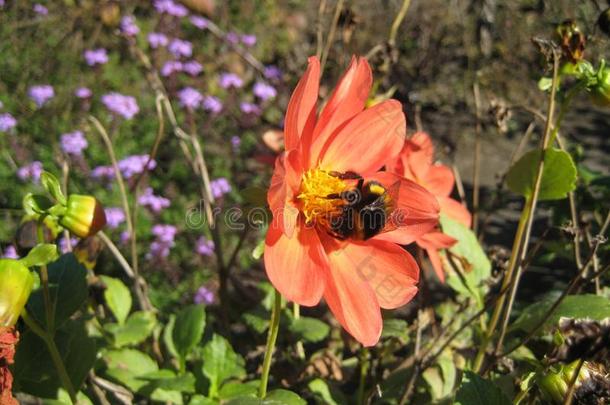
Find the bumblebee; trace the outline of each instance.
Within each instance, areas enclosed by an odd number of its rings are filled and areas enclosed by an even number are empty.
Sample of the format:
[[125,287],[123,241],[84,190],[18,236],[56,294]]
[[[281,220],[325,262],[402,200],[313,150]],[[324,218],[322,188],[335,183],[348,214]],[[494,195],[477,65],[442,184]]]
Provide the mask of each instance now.
[[338,194],[330,194],[326,198],[343,200],[344,204],[341,208],[341,213],[330,218],[330,235],[342,240],[350,238],[358,240],[366,240],[380,233],[395,229],[392,225],[391,216],[394,210],[394,203],[397,199],[393,197],[397,187],[392,186],[390,191],[377,181],[371,181],[365,182],[361,176],[354,172],[338,173],[330,173],[342,179],[357,180],[355,187]]

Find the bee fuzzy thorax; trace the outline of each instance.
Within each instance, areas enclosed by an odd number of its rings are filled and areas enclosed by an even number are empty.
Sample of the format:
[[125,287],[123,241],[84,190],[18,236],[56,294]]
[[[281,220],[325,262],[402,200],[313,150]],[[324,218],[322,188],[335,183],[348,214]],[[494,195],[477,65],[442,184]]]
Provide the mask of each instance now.
[[307,223],[310,224],[316,223],[328,227],[329,219],[342,213],[342,207],[346,204],[341,198],[328,198],[329,195],[340,195],[348,189],[348,184],[340,178],[326,171],[319,169],[313,169],[306,171],[303,175],[300,190],[297,198],[300,204],[300,209],[304,216]]

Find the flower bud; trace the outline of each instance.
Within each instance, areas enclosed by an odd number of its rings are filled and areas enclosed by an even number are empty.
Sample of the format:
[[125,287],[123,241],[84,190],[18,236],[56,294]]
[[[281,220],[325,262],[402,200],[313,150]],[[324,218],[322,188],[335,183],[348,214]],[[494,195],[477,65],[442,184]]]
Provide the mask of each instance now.
[[9,327],[15,324],[23,309],[28,299],[34,284],[34,279],[31,274],[29,269],[18,260],[10,259],[0,259],[0,327]]
[[594,104],[604,107],[610,106],[610,68],[606,67],[598,74],[598,80],[596,84],[591,88],[591,98]]
[[106,218],[104,210],[102,206],[94,197],[85,195],[77,195],[73,194],[68,197],[65,214],[61,218],[59,222],[63,227],[79,237],[83,238],[96,234],[106,223]]

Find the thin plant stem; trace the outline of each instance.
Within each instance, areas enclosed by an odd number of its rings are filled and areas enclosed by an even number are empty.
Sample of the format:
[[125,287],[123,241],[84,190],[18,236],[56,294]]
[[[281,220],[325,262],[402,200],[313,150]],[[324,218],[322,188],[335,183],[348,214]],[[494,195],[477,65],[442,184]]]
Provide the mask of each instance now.
[[274,290],[274,302],[272,310],[268,335],[262,369],[262,373],[259,388],[259,396],[262,400],[266,395],[270,369],[272,359],[279,328],[281,305],[281,294],[276,290]]
[[323,16],[325,11],[326,5],[326,0],[320,0],[318,9],[317,24],[317,32],[316,39],[317,37],[316,46],[316,54],[319,59],[322,53],[323,41]]
[[365,401],[364,394],[366,381],[366,377],[368,373],[369,365],[369,350],[365,347],[361,347],[360,354],[360,372],[358,388],[357,395],[357,403],[364,405]]
[[[299,338],[296,343],[296,349],[297,355],[300,359],[304,359],[305,358],[305,354],[303,344],[303,343]],[[300,305],[296,303],[293,303],[293,316],[295,320],[301,319],[300,318]]]
[[53,334],[50,330],[45,330],[25,311],[20,315],[30,330],[42,339],[45,343],[49,351],[50,355],[63,386],[65,388],[69,395],[73,404],[77,403],[76,391],[68,374],[60,354],[54,340]]
[[[51,303],[49,284],[48,270],[46,265],[42,265],[40,268],[40,279],[43,289],[43,298],[45,307],[46,323],[46,327],[49,332],[54,334],[54,318],[53,307]],[[45,216],[43,214],[38,221],[37,226],[37,235],[38,243],[44,243],[44,232],[43,228],[44,220]]]
[[480,186],[479,187],[480,173],[481,139],[481,125],[480,102],[480,94],[478,82],[475,80],[473,87],[474,100],[475,104],[475,116],[476,120],[475,127],[475,139],[473,171],[473,177],[472,214],[473,233],[478,234],[479,212]]
[[332,44],[333,43],[339,18],[343,7],[344,0],[339,0],[336,6],[335,11],[329,32],[323,52],[321,58],[320,68],[320,72],[323,72]]
[[570,405],[572,402],[575,390],[576,384],[576,382],[580,374],[582,368],[584,364],[585,360],[584,358],[581,358],[575,371],[574,374],[571,379],[569,384],[567,393],[563,403],[565,405]]
[[406,16],[407,12],[411,2],[410,0],[403,0],[401,7],[394,20],[391,27],[388,42],[391,47],[395,46],[398,30],[402,22]]

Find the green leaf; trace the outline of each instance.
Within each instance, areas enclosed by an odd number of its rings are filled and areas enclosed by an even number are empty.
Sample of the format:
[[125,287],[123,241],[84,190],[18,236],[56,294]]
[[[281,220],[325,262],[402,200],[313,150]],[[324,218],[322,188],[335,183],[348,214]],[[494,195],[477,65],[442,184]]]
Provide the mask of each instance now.
[[308,383],[308,389],[316,395],[316,399],[318,404],[333,405],[338,405],[342,404],[347,403],[347,400],[341,391],[331,386],[324,380],[320,378],[316,378]]
[[135,392],[148,384],[146,380],[137,378],[159,370],[155,361],[146,354],[137,350],[131,349],[121,349],[119,350],[112,350],[105,353],[103,357],[107,365],[105,374],[116,382],[125,386]]
[[438,359],[436,367],[431,367],[424,371],[423,376],[430,388],[432,399],[436,401],[442,398],[448,397],[453,391],[454,386],[456,382],[456,370],[454,362],[450,355],[444,354]]
[[268,329],[269,325],[269,312],[265,310],[262,306],[259,306],[254,309],[250,311],[243,313],[242,316],[246,324],[255,331],[260,334],[264,333]]
[[197,394],[197,395],[192,396],[188,404],[189,405],[218,405],[219,403],[218,401],[207,398],[202,395]]
[[104,297],[107,305],[117,320],[119,324],[123,324],[127,318],[132,306],[132,298],[129,290],[121,280],[103,275],[100,277],[106,286],[104,293]]
[[480,245],[476,236],[471,230],[459,222],[451,219],[444,215],[441,215],[440,220],[443,232],[457,240],[457,243],[448,250],[454,254],[466,260],[470,264],[463,269],[463,274],[466,284],[466,286],[458,274],[450,273],[447,279],[447,284],[456,291],[464,295],[473,296],[481,306],[483,297],[483,281],[489,278],[491,274],[491,264],[485,253]]
[[[544,168],[538,197],[540,201],[547,200],[555,200],[565,198],[569,192],[575,189],[576,185],[577,172],[573,161],[571,157],[567,152],[553,148],[546,149],[544,164]],[[514,192],[528,198],[532,195],[541,154],[541,150],[533,150],[524,155],[510,168],[506,179],[508,187]]]
[[261,260],[259,259],[263,256],[265,247],[265,243],[264,239],[260,241],[259,242],[253,250],[252,253],[252,257],[256,260]]
[[60,184],[58,180],[54,175],[47,171],[43,171],[40,178],[40,182],[43,187],[54,199],[62,205],[66,205],[67,201],[61,189]]
[[170,370],[161,370],[146,374],[140,377],[140,379],[151,381],[150,387],[155,389],[160,388],[169,391],[175,391],[192,394],[195,393],[195,376],[191,373],[188,372],[184,374],[177,376]]
[[[61,256],[58,260],[48,265],[49,287],[50,296],[54,309],[55,328],[59,327],[79,309],[80,309],[88,297],[87,280],[86,282],[87,270],[76,259],[72,252]],[[46,320],[42,287],[32,293],[28,302],[28,310],[38,321],[42,325],[46,325]]]
[[227,405],[305,405],[308,403],[295,393],[287,390],[277,389],[268,393],[266,397],[262,400],[258,398],[250,396],[243,396],[232,399],[225,403]]
[[128,319],[126,323],[122,325],[121,324],[111,323],[104,325],[104,329],[113,336],[113,342],[116,347],[121,347],[129,345],[136,345],[148,338],[153,331],[157,323],[155,315],[153,312],[138,311],[133,313]]
[[183,309],[178,313],[172,333],[172,340],[178,353],[183,360],[200,341],[202,337],[205,325],[205,310],[203,305],[191,305]]
[[203,347],[203,374],[209,379],[210,383],[208,396],[213,398],[217,396],[219,390],[222,383],[230,378],[239,378],[245,376],[244,362],[243,358],[235,352],[228,341],[224,338],[216,334],[214,334],[211,340]]
[[229,381],[223,384],[222,387],[218,393],[218,397],[222,400],[226,400],[241,396],[256,396],[259,386],[260,382],[257,380],[253,381],[244,382],[236,381]]
[[459,389],[458,389],[455,400],[455,405],[487,405],[491,404],[498,405],[510,405],[511,401],[506,396],[493,382],[484,379],[472,372],[466,371]]
[[22,264],[27,267],[40,266],[46,265],[51,262],[56,260],[59,256],[58,250],[55,244],[38,244],[31,250],[26,257],[21,259]]
[[[543,327],[540,332],[542,332],[557,324],[560,317],[579,318],[588,318],[594,320],[601,320],[610,317],[610,299],[605,297],[592,294],[582,294],[580,295],[569,295],[561,302],[552,315],[545,320]],[[517,319],[511,326],[512,330],[521,330],[528,332],[541,322],[547,312],[556,300],[558,296],[557,294],[550,294],[541,300],[525,308]]]
[[405,344],[408,340],[408,324],[405,320],[399,319],[384,319],[383,321],[382,338],[392,337],[401,339]]
[[45,196],[28,193],[24,197],[22,201],[23,208],[27,215],[42,214],[47,210],[53,206],[52,201]]
[[326,338],[329,334],[330,328],[326,323],[315,318],[305,317],[301,317],[298,319],[293,319],[289,326],[289,330],[296,335],[299,340],[303,340],[307,342],[318,342]]
[[549,90],[552,86],[552,78],[548,77],[542,77],[538,82],[538,86],[539,90],[544,91],[545,91]]
[[[15,359],[14,372],[15,383],[19,390],[43,398],[55,398],[61,385],[61,381],[57,372],[46,345],[39,337],[29,330],[22,332]],[[56,331],[55,340],[58,350],[70,378],[75,388],[79,389],[83,383],[96,358],[97,349],[95,340],[88,336],[85,323],[81,320],[68,320],[61,328]]]
[[163,341],[169,353],[175,358],[179,358],[179,355],[175,347],[173,340],[173,331],[175,326],[176,316],[173,314],[171,314],[167,323],[163,331]]

